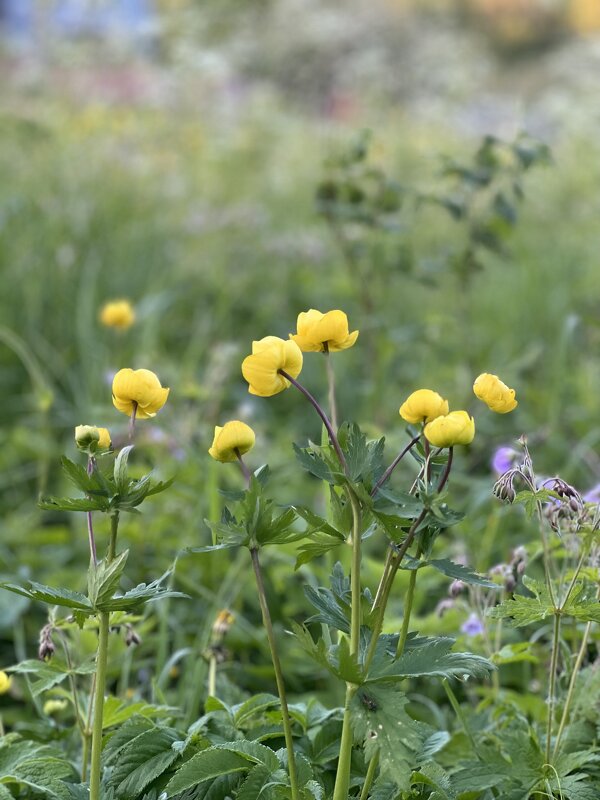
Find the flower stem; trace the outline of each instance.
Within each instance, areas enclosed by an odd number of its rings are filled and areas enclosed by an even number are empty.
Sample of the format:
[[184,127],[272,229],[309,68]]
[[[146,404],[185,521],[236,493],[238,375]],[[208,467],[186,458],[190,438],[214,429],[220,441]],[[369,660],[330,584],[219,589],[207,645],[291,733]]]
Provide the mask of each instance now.
[[284,680],[278,653],[269,609],[266,598],[266,594],[258,554],[258,549],[251,547],[250,552],[257,586],[263,621],[267,634],[281,706],[283,728],[287,751],[291,793],[291,800],[300,800],[300,794],[297,776],[293,739],[286,695]]
[[547,726],[545,756],[546,764],[550,764],[551,754],[551,743],[554,713],[556,688],[556,676],[558,661],[558,655],[560,644],[560,613],[556,610],[554,616],[552,651],[550,670],[550,677]]
[[235,448],[234,452],[238,460],[240,468],[242,472],[248,486],[250,485],[251,475],[250,471],[247,466],[243,460],[242,456],[238,448]]
[[326,365],[328,384],[328,401],[332,424],[334,431],[338,431],[337,409],[335,391],[335,377],[331,358],[327,343],[324,343],[324,352],[326,361]]
[[211,653],[209,660],[208,685],[207,692],[208,696],[216,697],[216,685],[217,665],[217,661],[214,653]]
[[137,413],[138,404],[134,401],[129,423],[128,436],[130,442],[132,442],[134,437],[136,417]]
[[[97,555],[93,525],[92,516],[92,512],[88,511],[86,515],[87,519],[87,527],[91,558],[94,566],[97,564]],[[91,476],[95,468],[95,460],[92,456],[88,457],[87,470],[87,475]]]
[[319,403],[307,389],[284,370],[279,370],[280,374],[300,391],[309,401],[317,412],[326,428],[332,445],[345,472],[347,471],[347,464],[335,432],[329,419]]
[[[99,800],[100,796],[103,716],[108,654],[109,621],[110,617],[109,612],[100,612],[98,616],[99,622],[99,636],[96,665],[94,699],[93,704],[93,720],[91,750],[90,788],[90,800]],[[119,519],[119,514],[117,512],[111,516],[111,528],[108,551],[106,560],[109,564],[114,560],[116,553],[116,547]]]
[[380,487],[386,483],[394,470],[403,458],[420,439],[421,435],[419,434],[413,438],[403,450],[399,453],[386,470],[373,487],[371,491],[371,496],[374,496]]
[[[361,603],[361,583],[360,579],[361,561],[361,530],[362,518],[360,504],[352,489],[348,488],[347,492],[352,509],[353,517],[352,543],[351,596],[350,652],[353,655],[358,656],[360,641]],[[351,721],[351,702],[358,687],[354,684],[347,682],[345,705],[339,758],[334,791],[333,800],[347,800],[349,791],[353,737]]]
[[[410,574],[408,590],[405,598],[403,620],[401,631],[397,647],[396,658],[399,658],[403,653],[408,634],[411,615],[413,606],[417,577],[417,570],[413,569]],[[421,554],[421,548],[419,547],[416,553],[417,560]]]
[[370,760],[367,772],[360,796],[359,800],[367,800],[374,780],[376,771],[379,764],[379,751],[377,751]]

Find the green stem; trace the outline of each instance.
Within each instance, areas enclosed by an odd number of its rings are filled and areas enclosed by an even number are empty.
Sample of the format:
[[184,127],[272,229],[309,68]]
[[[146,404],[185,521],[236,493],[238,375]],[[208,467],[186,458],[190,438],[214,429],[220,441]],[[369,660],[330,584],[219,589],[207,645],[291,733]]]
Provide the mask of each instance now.
[[251,547],[250,552],[256,580],[263,621],[267,634],[281,707],[283,728],[287,751],[291,793],[291,800],[300,800],[300,793],[297,776],[293,739],[283,675],[279,658],[269,609],[258,555],[258,549]]
[[207,692],[208,696],[212,697],[216,697],[216,687],[217,665],[217,661],[215,655],[211,654],[209,661],[208,683]]
[[570,680],[564,707],[555,741],[553,753],[553,760],[556,758],[561,740],[569,715],[574,696],[574,692],[577,678],[586,653],[591,629],[593,622],[588,622],[586,626],[580,648],[575,662]]
[[[90,800],[99,800],[100,796],[103,716],[108,654],[109,623],[110,617],[109,612],[99,612],[99,636],[96,665],[94,698],[93,705],[93,720],[91,750],[90,788]],[[115,512],[111,517],[111,527],[108,551],[106,560],[109,564],[114,560],[116,553],[116,547],[119,519],[119,513]]]
[[459,702],[451,687],[447,678],[444,678],[442,682],[450,703],[466,734],[470,742],[474,752],[477,753],[478,749],[477,744],[471,732]]
[[[417,570],[415,569],[410,572],[409,584],[404,605],[403,621],[396,653],[396,658],[399,658],[403,653],[408,634],[411,615],[413,606],[417,577]],[[415,555],[417,559],[421,557],[421,549],[419,546]]]
[[359,800],[367,800],[372,786],[379,763],[379,752],[377,751],[372,758],[369,764],[367,772],[360,796]]
[[551,743],[555,702],[556,684],[556,676],[558,660],[558,655],[560,643],[560,613],[556,609],[554,617],[552,652],[550,668],[549,699],[545,755],[546,763],[551,764]]
[[327,344],[325,343],[325,348],[324,352],[326,360],[326,365],[328,384],[328,400],[331,420],[334,431],[338,431],[338,426],[337,409],[335,391],[335,377],[331,358]]
[[[351,599],[350,652],[358,657],[360,642],[361,604],[361,528],[362,518],[360,504],[352,489],[348,488],[347,492],[352,509],[353,517],[352,542]],[[333,800],[347,800],[349,791],[353,737],[351,721],[351,702],[358,687],[348,682],[346,689],[346,696],[339,758],[334,791]]]

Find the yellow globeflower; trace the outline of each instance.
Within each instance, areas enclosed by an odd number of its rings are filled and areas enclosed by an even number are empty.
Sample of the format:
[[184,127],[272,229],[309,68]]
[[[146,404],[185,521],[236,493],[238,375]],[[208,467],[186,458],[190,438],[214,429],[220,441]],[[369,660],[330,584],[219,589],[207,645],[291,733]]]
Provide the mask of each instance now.
[[43,709],[44,715],[50,716],[59,713],[67,708],[68,704],[67,700],[63,699],[50,699],[44,702]]
[[7,693],[10,689],[12,683],[11,679],[7,673],[0,670],[0,695]]
[[289,387],[289,381],[279,374],[279,370],[283,370],[295,379],[300,374],[303,363],[303,358],[301,350],[293,340],[286,340],[273,336],[268,336],[252,343],[252,354],[246,357],[242,364],[242,373],[249,386],[249,393],[264,397],[272,396]]
[[208,452],[215,460],[222,462],[232,462],[237,460],[238,456],[246,453],[254,447],[255,439],[255,434],[251,427],[240,421],[235,420],[225,423],[223,427],[216,426],[212,445]]
[[131,303],[127,300],[123,299],[108,302],[101,307],[99,315],[100,321],[107,327],[112,327],[123,330],[127,329],[135,322],[135,313]]
[[425,426],[424,431],[425,436],[430,443],[437,447],[452,447],[459,444],[466,445],[471,443],[475,434],[475,426],[474,419],[464,410],[455,411],[443,416],[439,416]]
[[350,334],[347,315],[338,309],[323,313],[315,309],[310,309],[309,311],[300,313],[297,319],[297,334],[290,334],[290,338],[299,346],[302,351],[309,352],[337,351],[346,349],[354,345],[359,333],[358,329]]
[[428,389],[419,389],[411,394],[402,405],[399,410],[399,413],[402,418],[411,424],[418,424],[424,422],[430,422],[440,416],[447,415],[449,411],[449,407],[448,402],[435,391]]
[[146,369],[135,370],[128,368],[117,371],[112,386],[113,404],[118,410],[130,416],[135,409],[137,419],[143,419],[153,417],[165,405],[170,389],[162,387],[155,373]]
[[75,441],[78,448],[84,452],[91,454],[101,451],[111,450],[111,438],[108,429],[85,425],[78,425],[75,429]]
[[515,390],[508,387],[495,374],[483,373],[477,377],[473,385],[473,391],[478,398],[487,404],[492,411],[502,414],[510,412],[516,408],[518,404],[515,398]]

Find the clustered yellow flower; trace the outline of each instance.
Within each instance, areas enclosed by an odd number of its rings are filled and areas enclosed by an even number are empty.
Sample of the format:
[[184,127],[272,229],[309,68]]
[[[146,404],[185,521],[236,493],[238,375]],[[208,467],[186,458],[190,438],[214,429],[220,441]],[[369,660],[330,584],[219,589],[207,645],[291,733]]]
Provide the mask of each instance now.
[[310,309],[309,311],[299,313],[297,320],[297,334],[290,334],[290,338],[305,352],[332,352],[347,349],[353,346],[359,334],[358,329],[350,334],[347,315],[339,310],[333,310],[323,313],[315,309]]
[[112,386],[113,404],[118,410],[130,416],[134,413],[137,419],[153,418],[166,402],[169,394],[169,388],[162,387],[157,375],[151,371],[146,369],[135,370],[128,368],[117,371]]
[[508,413],[515,409],[518,404],[515,398],[515,390],[510,388],[499,379],[497,375],[487,373],[483,373],[478,376],[473,385],[473,390],[477,398],[485,402],[492,411],[502,414]]
[[12,681],[9,675],[5,671],[0,670],[0,695],[5,694],[10,690]]
[[97,452],[105,452],[110,450],[112,445],[110,433],[107,428],[85,425],[78,425],[75,429],[75,441],[78,449],[91,455]]
[[216,426],[212,446],[208,451],[212,458],[223,463],[232,462],[236,461],[238,458],[251,450],[255,443],[255,434],[251,427],[240,421],[237,420],[227,421],[223,427]]
[[266,397],[275,395],[289,387],[290,383],[279,371],[283,370],[294,379],[300,374],[303,364],[303,358],[301,350],[293,340],[286,340],[273,336],[268,336],[252,343],[252,354],[246,357],[242,364],[242,373],[249,386],[249,393],[259,396]]
[[118,300],[110,301],[103,305],[100,311],[99,316],[101,323],[107,327],[111,327],[122,330],[128,329],[135,322],[135,312],[130,302],[124,298]]

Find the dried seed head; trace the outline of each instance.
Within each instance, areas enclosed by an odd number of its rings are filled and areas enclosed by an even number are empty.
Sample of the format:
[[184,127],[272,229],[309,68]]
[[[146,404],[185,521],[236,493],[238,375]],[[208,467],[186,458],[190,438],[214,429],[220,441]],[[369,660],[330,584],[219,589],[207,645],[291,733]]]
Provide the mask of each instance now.
[[41,628],[39,639],[38,658],[43,661],[49,661],[55,653],[56,648],[52,639],[52,634],[54,629],[52,624],[50,623]]
[[136,646],[141,644],[142,640],[141,636],[137,633],[131,624],[127,623],[125,627],[125,642],[128,647],[132,646]]

